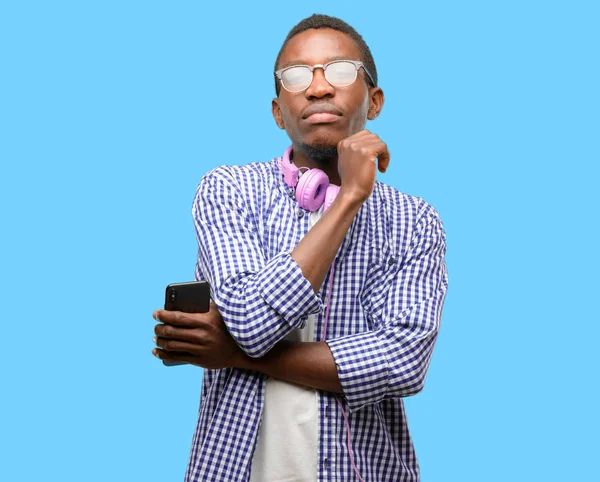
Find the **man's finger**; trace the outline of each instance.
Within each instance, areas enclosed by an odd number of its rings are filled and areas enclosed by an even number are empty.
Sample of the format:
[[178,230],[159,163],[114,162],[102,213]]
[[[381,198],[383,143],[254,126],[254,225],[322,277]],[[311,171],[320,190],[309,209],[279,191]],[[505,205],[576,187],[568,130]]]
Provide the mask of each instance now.
[[188,327],[190,328],[199,326],[199,320],[198,313],[186,313],[178,311],[156,310],[153,314],[154,319],[161,322],[176,326],[184,327]]
[[383,173],[386,172],[390,162],[390,157],[391,157],[389,152],[386,147],[386,149],[378,155],[378,167],[379,171]]
[[181,362],[185,362],[191,364],[198,365],[198,357],[186,352],[180,352],[168,351],[158,348],[152,350],[153,355],[162,360],[166,361]]
[[157,346],[167,351],[172,352],[183,352],[197,356],[199,354],[200,346],[177,339],[169,339],[161,337],[155,337],[155,342]]
[[154,333],[159,337],[170,339],[174,339],[196,343],[202,343],[201,336],[202,331],[197,329],[192,330],[190,328],[174,326],[169,324],[157,324],[154,329]]
[[377,153],[378,164],[378,168],[381,173],[385,172],[389,166],[390,160],[390,154],[386,144],[383,141],[379,140],[374,147]]

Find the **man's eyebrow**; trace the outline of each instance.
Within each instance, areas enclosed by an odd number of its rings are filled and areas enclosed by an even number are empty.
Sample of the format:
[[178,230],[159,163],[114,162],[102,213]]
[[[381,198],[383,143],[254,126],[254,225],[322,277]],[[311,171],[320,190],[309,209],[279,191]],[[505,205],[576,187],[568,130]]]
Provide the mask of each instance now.
[[[281,65],[280,69],[295,65],[314,65],[309,62],[303,59],[296,59],[288,61],[284,64]],[[325,64],[332,61],[339,60],[349,60],[351,59],[347,56],[331,56],[333,57],[329,57],[322,63]]]

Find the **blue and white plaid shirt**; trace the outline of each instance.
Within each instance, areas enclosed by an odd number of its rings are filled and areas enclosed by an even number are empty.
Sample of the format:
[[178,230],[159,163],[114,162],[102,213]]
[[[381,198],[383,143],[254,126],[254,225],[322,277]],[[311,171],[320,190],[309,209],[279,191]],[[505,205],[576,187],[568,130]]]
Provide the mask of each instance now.
[[[407,424],[402,398],[418,393],[422,389],[440,324],[443,304],[447,288],[445,232],[437,211],[421,199],[409,196],[377,181],[371,197],[361,206],[337,254],[326,343],[334,356],[344,394],[342,401],[349,418],[354,460],[365,482],[419,481],[419,468]],[[199,183],[192,210],[199,247],[195,278],[210,282],[212,296],[229,331],[241,348],[252,357],[261,357],[293,329],[303,327],[309,314],[318,313],[313,340],[321,341],[330,271],[317,295],[290,254],[309,229],[309,213],[300,208],[279,169],[280,157],[267,162],[218,167],[205,175]],[[261,417],[266,375],[251,371],[229,368],[218,370],[205,370],[198,418],[185,481],[248,481]],[[318,481],[357,481],[348,455],[345,422],[332,392],[318,391],[319,422]]]

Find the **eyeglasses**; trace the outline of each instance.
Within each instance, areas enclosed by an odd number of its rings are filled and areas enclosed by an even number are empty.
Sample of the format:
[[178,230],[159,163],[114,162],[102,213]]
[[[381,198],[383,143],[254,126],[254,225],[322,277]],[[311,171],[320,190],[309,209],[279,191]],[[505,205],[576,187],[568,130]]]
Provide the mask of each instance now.
[[294,93],[303,91],[311,85],[313,78],[313,72],[315,68],[322,68],[326,79],[332,86],[339,87],[344,87],[350,85],[356,80],[358,71],[362,67],[367,74],[373,85],[375,85],[373,78],[368,70],[362,62],[349,60],[335,60],[324,65],[318,64],[313,66],[305,65],[297,65],[291,66],[275,71],[275,76],[280,80],[283,87],[288,91]]

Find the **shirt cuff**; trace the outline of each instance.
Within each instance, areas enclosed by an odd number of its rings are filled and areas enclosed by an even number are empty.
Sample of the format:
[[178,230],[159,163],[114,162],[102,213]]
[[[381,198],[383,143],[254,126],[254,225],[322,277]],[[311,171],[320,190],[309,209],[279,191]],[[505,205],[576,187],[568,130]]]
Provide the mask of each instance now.
[[289,325],[295,328],[304,328],[308,314],[319,313],[322,309],[322,302],[313,289],[309,281],[304,277],[301,269],[289,253],[283,253],[271,259],[257,275],[257,286],[262,297]]
[[326,340],[337,366],[338,375],[348,407],[351,413],[371,404],[378,402],[384,398],[388,385],[388,363],[383,345],[385,342],[378,337],[377,332],[369,331],[330,340]]

